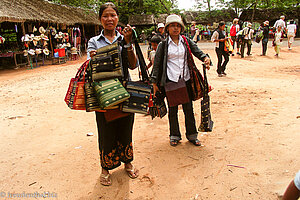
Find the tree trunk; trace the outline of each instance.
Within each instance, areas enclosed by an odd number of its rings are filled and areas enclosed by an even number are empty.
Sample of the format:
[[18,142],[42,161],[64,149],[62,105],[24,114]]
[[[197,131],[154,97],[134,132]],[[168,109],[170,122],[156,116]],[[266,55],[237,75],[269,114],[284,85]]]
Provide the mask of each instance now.
[[253,23],[255,12],[257,4],[257,0],[256,0],[254,4],[254,6],[251,19],[251,23]]

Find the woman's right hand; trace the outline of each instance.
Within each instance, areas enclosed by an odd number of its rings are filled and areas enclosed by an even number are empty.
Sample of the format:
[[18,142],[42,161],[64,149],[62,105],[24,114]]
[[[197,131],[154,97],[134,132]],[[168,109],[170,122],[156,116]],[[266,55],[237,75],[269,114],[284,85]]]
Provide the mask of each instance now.
[[152,84],[153,88],[153,97],[156,97],[156,92],[160,92],[160,91],[156,83],[154,83]]
[[96,56],[96,50],[92,50],[89,52],[90,54],[91,59],[95,54]]

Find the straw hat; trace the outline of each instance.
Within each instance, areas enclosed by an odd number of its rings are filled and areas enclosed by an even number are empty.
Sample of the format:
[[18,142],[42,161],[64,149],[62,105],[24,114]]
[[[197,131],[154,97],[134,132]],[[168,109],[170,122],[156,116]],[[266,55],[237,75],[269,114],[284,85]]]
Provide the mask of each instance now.
[[28,56],[28,50],[23,50],[23,52],[24,56]]
[[181,27],[181,32],[183,32],[185,28],[182,20],[181,17],[175,14],[173,14],[169,15],[166,19],[166,23],[165,28],[167,28],[169,24],[170,25],[172,23],[176,23],[180,24],[182,28]]
[[42,53],[42,49],[36,49],[35,52],[37,55],[41,54]]
[[47,38],[49,37],[43,34],[40,35],[40,36],[42,40],[44,40],[48,41],[49,39]]
[[58,38],[61,39],[63,38],[63,33],[61,32],[58,33]]
[[22,36],[21,40],[22,42],[26,42],[30,41],[30,36],[27,34],[24,35],[26,36]]
[[55,28],[52,28],[52,34],[54,37],[57,33],[57,32]]
[[44,50],[43,48],[43,52],[45,55],[49,55],[50,51],[46,48]]
[[72,46],[70,45],[72,44],[68,43],[67,42],[66,47],[70,48]]
[[42,34],[46,33],[46,31],[42,25],[39,29],[39,32]]
[[40,36],[34,36],[33,39],[34,41],[38,41],[42,39],[41,38]]
[[77,48],[76,47],[72,47],[71,50],[71,54],[77,54]]
[[269,21],[267,20],[263,23],[268,26],[269,26]]
[[28,51],[28,54],[33,55],[35,55],[35,50],[31,49]]
[[33,41],[34,35],[35,34],[31,34],[29,37],[29,41]]
[[251,27],[250,28],[252,27],[252,23],[248,22],[247,27]]

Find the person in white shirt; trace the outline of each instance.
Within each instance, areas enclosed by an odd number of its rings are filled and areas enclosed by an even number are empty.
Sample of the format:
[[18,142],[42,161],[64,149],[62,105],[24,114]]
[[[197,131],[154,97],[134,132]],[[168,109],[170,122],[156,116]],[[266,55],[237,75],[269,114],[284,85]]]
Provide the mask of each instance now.
[[282,42],[282,35],[283,35],[282,31],[282,27],[280,26],[278,26],[278,28],[276,32],[275,31],[274,42],[274,48],[276,53],[275,56],[278,57],[279,55],[280,50],[280,46]]
[[[166,94],[168,105],[169,118],[170,144],[172,146],[177,146],[180,140],[182,140],[180,130],[178,118],[178,106],[182,105],[183,110],[185,117],[186,136],[187,140],[196,146],[201,146],[201,142],[197,139],[198,135],[194,114],[192,100],[192,90],[191,79],[189,70],[191,66],[191,62],[188,62],[193,55],[205,63],[206,66],[210,64],[210,60],[206,54],[202,52],[192,40],[180,34],[184,32],[184,25],[180,16],[173,14],[167,17],[165,28],[167,35],[166,39],[159,44],[155,55],[153,69],[151,76],[153,87],[153,93],[155,98],[156,93],[161,91],[161,92]],[[191,54],[188,49],[190,46]]]
[[274,27],[276,30],[277,30],[280,25],[282,30],[283,28],[286,32],[286,24],[284,20],[285,20],[285,15],[284,17],[283,15],[279,17],[281,18],[275,22]]
[[294,40],[295,35],[296,37],[297,25],[296,27],[295,21],[291,20],[288,26],[287,27],[288,46],[289,51],[290,50],[292,49],[291,46]]
[[284,194],[282,200],[298,200],[300,196],[300,170],[296,175],[294,179],[294,180],[291,181]]
[[251,41],[253,37],[254,31],[251,27],[252,27],[252,24],[249,22],[248,21],[247,27],[244,28],[242,33],[244,36],[243,41],[242,39],[241,50],[241,58],[244,58],[244,51],[246,44],[247,46],[247,55],[249,56],[251,55],[251,51],[252,41]]

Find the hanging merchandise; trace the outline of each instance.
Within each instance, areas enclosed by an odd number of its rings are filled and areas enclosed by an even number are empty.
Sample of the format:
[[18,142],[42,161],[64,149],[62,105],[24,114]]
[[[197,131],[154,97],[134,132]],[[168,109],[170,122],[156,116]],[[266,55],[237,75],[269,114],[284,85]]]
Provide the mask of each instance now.
[[16,24],[15,26],[15,32],[17,33],[18,32],[18,28]]
[[42,25],[39,29],[39,31],[41,34],[45,34],[46,32],[46,31]]
[[5,42],[5,38],[0,35],[0,44],[3,44]]
[[32,31],[33,33],[37,31],[37,28],[34,26]]

